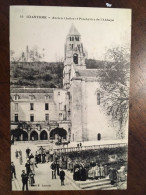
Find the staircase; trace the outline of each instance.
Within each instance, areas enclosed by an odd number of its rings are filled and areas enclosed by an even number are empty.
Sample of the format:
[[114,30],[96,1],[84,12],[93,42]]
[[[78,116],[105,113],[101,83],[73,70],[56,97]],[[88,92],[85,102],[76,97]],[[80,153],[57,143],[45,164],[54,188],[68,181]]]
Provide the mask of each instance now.
[[85,190],[115,190],[118,188],[115,186],[111,185],[111,183],[109,179],[110,178],[103,178],[105,179],[95,180],[79,181],[74,182],[79,186],[80,189]]
[[117,190],[117,187],[112,185],[111,184],[109,177],[103,178],[105,179],[94,180],[78,181],[73,180],[73,173],[70,173],[70,172],[66,170],[65,173],[65,174],[68,178],[69,179],[74,183],[76,187],[75,189],[78,190]]

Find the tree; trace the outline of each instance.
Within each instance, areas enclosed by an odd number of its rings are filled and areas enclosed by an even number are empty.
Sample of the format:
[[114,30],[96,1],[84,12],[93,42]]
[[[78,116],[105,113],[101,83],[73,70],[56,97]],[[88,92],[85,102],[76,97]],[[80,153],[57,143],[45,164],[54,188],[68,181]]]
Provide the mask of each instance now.
[[100,78],[101,92],[102,102],[106,111],[107,115],[111,116],[111,118],[112,122],[118,124],[118,129],[117,134],[118,138],[124,138],[125,136],[125,131],[124,129],[127,122],[128,117],[128,113],[129,97],[128,99],[129,91],[129,79],[130,67],[129,63],[130,59],[129,51],[125,48],[121,47],[117,47],[110,49],[106,52],[105,59],[104,68],[101,72],[100,74]]
[[46,74],[43,76],[43,80],[46,81],[51,81],[52,80],[52,76],[50,74]]

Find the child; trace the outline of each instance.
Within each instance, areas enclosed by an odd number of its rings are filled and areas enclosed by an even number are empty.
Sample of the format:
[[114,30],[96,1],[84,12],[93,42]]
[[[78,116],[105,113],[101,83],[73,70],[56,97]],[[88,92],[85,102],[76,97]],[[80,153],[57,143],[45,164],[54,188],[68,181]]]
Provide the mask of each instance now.
[[34,175],[35,175],[32,171],[32,169],[29,174],[29,184],[32,186],[34,186],[35,180],[34,179]]
[[64,185],[65,173],[63,170],[64,169],[61,169],[60,174],[61,185]]

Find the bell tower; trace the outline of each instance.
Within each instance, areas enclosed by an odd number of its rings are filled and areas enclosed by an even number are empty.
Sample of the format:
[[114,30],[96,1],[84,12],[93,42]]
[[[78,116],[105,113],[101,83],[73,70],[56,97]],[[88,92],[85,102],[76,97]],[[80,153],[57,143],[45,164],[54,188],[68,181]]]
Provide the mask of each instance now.
[[81,41],[81,36],[80,34],[74,25],[72,24],[68,34],[67,35],[65,45],[65,54],[64,61],[63,82],[64,88],[67,89],[70,87],[71,74],[72,66],[73,66],[78,69],[86,69],[85,60],[85,53],[83,47],[83,45]]

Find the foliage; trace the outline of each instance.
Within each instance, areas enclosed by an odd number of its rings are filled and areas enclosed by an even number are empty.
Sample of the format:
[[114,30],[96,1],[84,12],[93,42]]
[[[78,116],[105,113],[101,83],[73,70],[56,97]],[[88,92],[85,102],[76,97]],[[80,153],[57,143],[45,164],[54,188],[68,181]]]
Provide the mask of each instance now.
[[129,61],[130,59],[128,51],[124,48],[121,48],[117,47],[108,50],[105,56],[104,70],[102,72],[101,70],[100,78],[101,92],[102,102],[106,111],[107,115],[111,116],[113,123],[118,123],[118,127],[117,136],[120,138],[124,138],[124,127],[127,121],[128,116],[128,112],[129,98],[128,99],[129,91],[129,74],[130,70]]
[[81,158],[81,161],[90,162],[93,160],[97,162],[97,163],[101,163],[101,161],[104,165],[105,164],[109,163],[109,155],[114,155],[116,154],[118,158],[119,161],[125,161],[127,156],[127,146],[123,147],[109,148],[104,148],[92,150],[88,150],[84,151],[84,150],[79,151],[75,151],[68,153],[63,154],[63,156],[65,156],[69,157],[72,161],[76,161],[77,159],[79,162]]
[[87,69],[102,69],[104,65],[104,62],[102,61],[97,60],[93,59],[86,59],[85,62]]
[[11,63],[11,85],[13,85],[15,87],[22,87],[26,86],[31,87],[41,87],[56,88],[56,87],[60,88],[62,87],[63,73],[63,63],[61,62],[56,63],[38,62],[28,62],[30,63],[24,62],[14,62],[16,63]]
[[49,74],[45,74],[43,77],[44,82],[45,81],[49,81],[52,80],[52,76]]
[[[13,87],[42,87],[47,88],[45,87],[53,88],[57,88],[55,87],[62,88],[63,86],[63,82],[62,84],[63,76],[63,66],[64,68],[63,62],[24,62],[14,61],[16,62],[11,62],[11,85],[13,85]],[[87,66],[87,68],[95,68],[99,67],[99,61],[98,61],[90,59],[88,60],[86,60]],[[103,68],[103,61],[102,63],[101,62]]]

